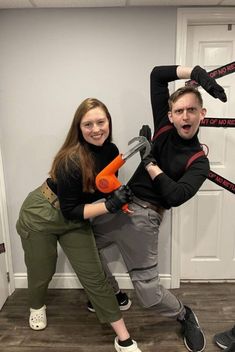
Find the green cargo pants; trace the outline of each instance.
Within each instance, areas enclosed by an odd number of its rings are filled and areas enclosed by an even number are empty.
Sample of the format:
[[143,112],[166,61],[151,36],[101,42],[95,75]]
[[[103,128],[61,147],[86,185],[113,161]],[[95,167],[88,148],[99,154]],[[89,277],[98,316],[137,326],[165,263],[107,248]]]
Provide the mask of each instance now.
[[53,207],[44,196],[41,191],[41,186],[28,195],[21,208],[18,220],[16,226],[17,231],[21,238],[25,256],[25,262],[27,269],[28,280],[29,302],[31,308],[38,309],[44,305],[48,286],[56,270],[57,254],[57,242],[58,242],[69,260],[75,272],[95,309],[98,319],[103,323],[111,323],[120,319],[121,315],[116,298],[103,270],[89,221],[69,221],[64,218],[60,210]]

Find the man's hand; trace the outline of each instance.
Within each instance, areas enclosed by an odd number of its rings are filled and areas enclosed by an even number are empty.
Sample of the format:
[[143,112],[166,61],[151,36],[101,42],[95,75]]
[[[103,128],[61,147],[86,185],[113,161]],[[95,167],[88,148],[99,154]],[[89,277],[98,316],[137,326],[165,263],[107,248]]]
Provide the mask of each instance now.
[[151,152],[146,156],[144,158],[141,154],[141,150],[140,152],[141,158],[142,163],[145,169],[150,163],[155,164],[157,164],[156,160],[153,156]]
[[147,138],[146,139],[150,142],[151,142],[151,127],[150,129],[149,125],[142,125],[142,127],[139,132],[139,136],[143,136]]
[[[147,165],[151,163],[156,164],[157,164],[156,160],[153,156],[151,152],[146,156],[144,157],[145,150],[140,150],[140,154],[142,163],[145,168],[146,168]],[[146,137],[146,138],[150,143],[151,141],[151,128],[147,125],[143,125],[139,132],[139,135],[142,136]]]
[[105,203],[105,205],[107,209],[110,213],[115,213],[119,211],[122,207],[124,205],[132,201],[133,197],[133,194],[129,187],[125,185],[122,185],[109,196]]
[[212,96],[219,99],[223,102],[227,102],[227,97],[223,88],[223,87],[218,84],[214,78],[210,77],[208,73],[204,69],[199,66],[195,66],[192,71],[191,74],[191,79],[195,80],[196,82]]

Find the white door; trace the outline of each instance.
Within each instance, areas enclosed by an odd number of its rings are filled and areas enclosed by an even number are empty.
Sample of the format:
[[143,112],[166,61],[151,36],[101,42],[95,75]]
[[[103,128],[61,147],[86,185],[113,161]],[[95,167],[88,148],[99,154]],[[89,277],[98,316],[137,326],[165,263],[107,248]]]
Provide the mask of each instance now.
[[[207,180],[194,198],[179,208],[179,225],[181,249],[181,279],[192,280],[214,280],[235,279],[235,195]],[[186,63],[191,66],[199,65],[210,71],[235,60],[235,26],[222,25],[188,26]],[[235,165],[234,161],[235,139],[235,128],[217,128],[201,127],[199,138],[201,142],[208,145],[210,165],[212,170],[235,183]],[[218,80],[225,90],[229,101],[225,104],[211,97],[202,90],[204,105],[208,109],[207,117],[235,118],[235,72]]]
[[[6,208],[5,185],[4,181],[3,172],[1,153],[1,150],[0,153],[0,311],[10,292],[10,289],[8,281],[7,266],[6,247],[6,237],[9,236],[8,225],[7,213]],[[9,259],[11,258],[9,252]]]
[[8,293],[8,285],[7,274],[6,261],[4,249],[5,245],[3,241],[2,230],[1,225],[0,228],[0,311],[9,294]]

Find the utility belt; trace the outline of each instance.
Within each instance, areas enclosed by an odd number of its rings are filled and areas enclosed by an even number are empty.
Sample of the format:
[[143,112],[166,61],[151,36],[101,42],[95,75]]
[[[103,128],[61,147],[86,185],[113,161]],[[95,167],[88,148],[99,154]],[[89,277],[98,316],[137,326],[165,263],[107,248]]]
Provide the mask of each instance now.
[[51,190],[46,181],[42,184],[41,189],[42,193],[44,196],[53,207],[57,209],[60,209],[60,206],[58,198],[56,194]]
[[163,216],[163,214],[165,210],[163,207],[156,205],[146,201],[142,200],[135,196],[133,198],[133,203],[139,205],[141,207],[146,209],[147,208],[151,209],[158,213],[159,215]]

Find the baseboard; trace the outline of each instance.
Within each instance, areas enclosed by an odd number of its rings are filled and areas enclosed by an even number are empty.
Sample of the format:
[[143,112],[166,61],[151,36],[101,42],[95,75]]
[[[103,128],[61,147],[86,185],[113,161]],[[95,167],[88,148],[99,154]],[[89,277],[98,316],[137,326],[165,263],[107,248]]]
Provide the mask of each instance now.
[[203,279],[182,279],[181,278],[180,283],[234,283],[235,281],[235,279],[215,279],[211,280]]
[[[49,288],[68,289],[80,289],[83,287],[82,286],[74,273],[58,273],[56,274],[55,274],[49,286]],[[121,289],[133,289],[133,286],[128,274],[124,273],[118,273],[114,274],[118,282]],[[18,274],[14,274],[15,286],[15,288],[27,288],[27,277],[26,273],[16,273]],[[160,281],[163,286],[168,289],[171,287],[171,275],[167,274],[164,274],[160,275]]]

